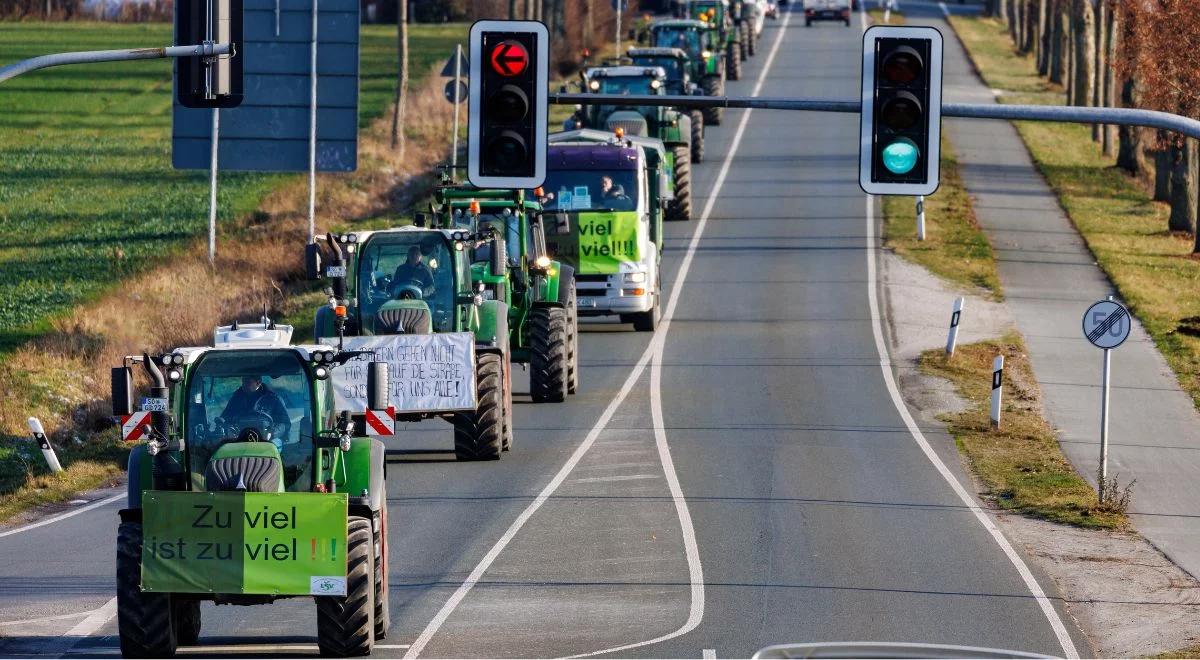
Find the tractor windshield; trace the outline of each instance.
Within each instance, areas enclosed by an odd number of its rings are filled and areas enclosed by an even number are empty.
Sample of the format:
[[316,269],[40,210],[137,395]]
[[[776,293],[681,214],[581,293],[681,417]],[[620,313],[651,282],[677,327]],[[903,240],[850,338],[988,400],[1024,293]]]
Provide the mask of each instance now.
[[454,262],[445,236],[439,231],[406,231],[375,234],[362,250],[359,257],[357,289],[359,296],[360,312],[365,330],[370,330],[375,313],[384,304],[392,300],[421,300],[429,307],[433,329],[440,332],[453,330],[455,289]]
[[[478,228],[481,230],[490,225],[500,237],[505,238],[507,255],[512,258],[521,256],[522,246],[520,232],[520,217],[514,213],[494,212],[484,212],[478,216]],[[476,263],[489,261],[491,256],[492,242],[473,249],[472,261]]]
[[[592,84],[596,87],[595,91],[601,94],[624,95],[653,95],[658,93],[655,79],[648,76],[612,76],[594,78]],[[652,106],[625,106],[595,105],[593,111],[597,116],[596,124],[600,124],[614,112],[621,111],[636,112],[644,117],[653,116],[656,112],[656,108]]]
[[639,192],[634,170],[603,169],[584,170],[548,170],[543,188],[555,197],[547,203],[546,210],[606,210],[629,211],[638,209]]
[[683,49],[692,57],[699,57],[703,48],[699,30],[694,27],[660,27],[655,32],[654,46],[663,47],[673,47]]
[[684,70],[682,61],[674,57],[668,56],[643,56],[634,59],[635,65],[649,67],[661,67],[666,73],[667,80],[669,86],[679,86],[684,76]]
[[314,431],[311,381],[306,368],[297,353],[291,350],[231,350],[206,352],[192,371],[188,384],[185,438],[194,489],[204,490],[205,467],[216,449],[227,442],[248,441],[271,442],[280,451],[284,466],[284,480],[287,490],[308,491],[312,485],[313,435]]

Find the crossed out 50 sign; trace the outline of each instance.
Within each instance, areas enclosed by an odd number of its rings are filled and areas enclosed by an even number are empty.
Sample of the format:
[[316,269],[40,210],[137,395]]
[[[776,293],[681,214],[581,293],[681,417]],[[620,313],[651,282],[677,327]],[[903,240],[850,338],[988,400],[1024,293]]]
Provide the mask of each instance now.
[[1109,300],[1104,300],[1093,304],[1084,315],[1082,323],[1084,336],[1094,345],[1103,349],[1112,349],[1118,347],[1128,338],[1131,329],[1130,316],[1129,310],[1119,303]]

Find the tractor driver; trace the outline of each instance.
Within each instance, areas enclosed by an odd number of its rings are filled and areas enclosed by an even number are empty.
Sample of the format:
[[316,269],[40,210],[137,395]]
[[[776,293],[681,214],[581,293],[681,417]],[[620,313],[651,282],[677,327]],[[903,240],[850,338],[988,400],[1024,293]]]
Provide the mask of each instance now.
[[272,389],[263,383],[261,376],[251,375],[242,377],[242,385],[233,394],[221,414],[220,419],[227,421],[240,420],[260,414],[268,415],[271,420],[270,428],[262,430],[270,432],[273,440],[280,442],[285,439],[290,430],[290,419],[281,399]]
[[406,261],[397,267],[391,280],[393,296],[399,294],[406,285],[415,284],[419,286],[423,297],[432,291],[434,284],[434,279],[432,271],[424,262],[420,246],[414,245],[409,248]]
[[619,203],[623,206],[631,201],[620,184],[616,184],[611,176],[605,175],[600,178],[600,184],[601,198],[607,203]]

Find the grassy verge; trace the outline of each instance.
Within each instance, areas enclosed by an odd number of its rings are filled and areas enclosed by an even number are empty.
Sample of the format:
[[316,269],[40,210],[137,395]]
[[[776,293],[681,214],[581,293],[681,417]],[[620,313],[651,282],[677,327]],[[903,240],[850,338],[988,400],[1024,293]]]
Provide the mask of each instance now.
[[[959,346],[953,358],[948,360],[941,349],[928,350],[920,357],[920,367],[925,373],[950,380],[968,404],[967,410],[944,417],[957,444],[984,487],[986,495],[1002,508],[1060,523],[1092,528],[1118,528],[1126,523],[1124,514],[1098,506],[1096,492],[1075,471],[1061,451],[1053,430],[1041,415],[1039,390],[1019,335],[1008,335],[1004,339]],[[993,357],[1005,355],[1002,421],[1000,430],[990,429],[989,409]]]
[[884,10],[877,8],[868,9],[868,15],[874,25],[904,25],[906,22],[903,13],[894,11],[890,15],[888,23],[884,23]]
[[[1113,166],[1113,160],[1102,155],[1087,126],[1015,122],[1036,163],[1097,260],[1146,329],[1194,402],[1200,407],[1200,277],[1200,260],[1193,256],[1191,238],[1167,233],[1168,206],[1155,202],[1138,183]],[[1038,78],[1031,58],[1016,56],[1000,23],[989,19],[954,16],[951,21],[988,85],[1005,91],[999,98],[1005,102],[1063,103],[1062,92]]]
[[977,222],[970,198],[962,182],[953,146],[943,137],[941,148],[940,174],[941,182],[937,192],[925,200],[926,226],[926,240],[917,241],[915,200],[911,197],[889,196],[884,198],[883,207],[885,245],[903,257],[920,265],[936,275],[960,286],[985,289],[994,300],[1003,296],[991,246]]

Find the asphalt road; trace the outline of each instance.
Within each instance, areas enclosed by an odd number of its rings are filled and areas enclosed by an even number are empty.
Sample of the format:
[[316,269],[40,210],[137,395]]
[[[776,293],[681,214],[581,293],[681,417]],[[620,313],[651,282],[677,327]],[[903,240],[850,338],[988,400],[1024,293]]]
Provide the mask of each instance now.
[[[708,130],[708,162],[696,168],[697,220],[668,225],[665,264],[670,297],[669,322],[653,337],[613,325],[589,324],[582,338],[581,393],[564,405],[535,405],[518,396],[515,448],[498,463],[454,463],[448,426],[427,422],[395,441],[388,473],[393,627],[378,656],[747,656],[766,644],[836,640],[933,642],[1001,647],[1059,655],[1090,651],[1054,598],[1035,599],[1036,581],[958,484],[967,482],[950,439],[936,430],[918,429],[898,407],[891,372],[880,366],[885,321],[876,313],[872,207],[856,185],[857,116],[729,111],[723,126]],[[117,502],[38,528],[0,537],[0,657],[116,655],[112,594]],[[829,24],[808,29],[794,16],[771,23],[741,82],[729,84],[729,93],[853,98],[858,92],[860,28]],[[268,607],[205,607],[201,646],[180,654],[289,656],[315,654],[315,613],[311,602],[293,601]]]

